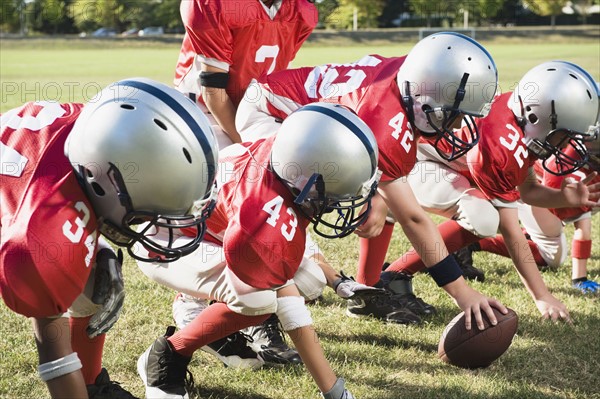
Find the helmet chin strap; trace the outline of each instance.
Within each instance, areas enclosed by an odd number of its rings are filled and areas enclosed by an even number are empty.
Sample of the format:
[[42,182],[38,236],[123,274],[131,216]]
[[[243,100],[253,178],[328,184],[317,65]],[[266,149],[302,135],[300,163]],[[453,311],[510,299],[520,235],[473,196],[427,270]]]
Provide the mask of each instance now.
[[296,197],[294,201],[295,204],[300,205],[307,199],[309,193],[314,185],[318,194],[318,198],[324,198],[325,185],[321,174],[313,173],[305,185],[300,193]]
[[412,127],[416,127],[415,123],[414,104],[410,91],[410,84],[408,81],[404,81],[404,88],[405,93],[402,97],[402,102],[406,110],[408,120]]

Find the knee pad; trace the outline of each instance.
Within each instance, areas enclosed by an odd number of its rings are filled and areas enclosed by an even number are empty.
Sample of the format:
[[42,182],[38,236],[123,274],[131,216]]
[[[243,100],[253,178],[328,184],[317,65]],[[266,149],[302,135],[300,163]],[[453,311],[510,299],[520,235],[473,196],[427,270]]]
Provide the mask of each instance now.
[[478,195],[479,191],[474,190],[470,190],[461,197],[458,202],[458,210],[455,219],[460,226],[475,235],[482,238],[488,237],[492,237],[496,235],[499,227],[499,214],[496,208],[486,199]]
[[327,282],[324,273],[319,265],[311,258],[304,257],[296,274],[294,275],[293,280],[298,289],[304,298],[308,301],[314,300],[322,294]]
[[561,233],[559,236],[555,237],[541,236],[532,234],[530,235],[532,240],[537,246],[540,254],[549,268],[557,268],[563,264],[567,256],[567,243],[565,234]]
[[82,363],[75,352],[64,357],[42,364],[38,366],[38,372],[41,379],[45,382],[74,372],[82,368]]
[[304,303],[304,299],[302,297],[294,296],[285,296],[277,299],[277,311],[275,312],[280,321],[284,331],[288,331],[311,325],[313,323],[310,312]]

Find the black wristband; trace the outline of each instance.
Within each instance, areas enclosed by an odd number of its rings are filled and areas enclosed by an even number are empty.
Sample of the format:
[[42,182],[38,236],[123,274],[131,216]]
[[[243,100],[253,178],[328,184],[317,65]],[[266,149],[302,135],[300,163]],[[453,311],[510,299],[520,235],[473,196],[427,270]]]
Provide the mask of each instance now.
[[450,255],[444,259],[433,266],[428,268],[427,270],[430,275],[434,280],[439,287],[442,287],[454,281],[463,275],[462,270],[453,256]]
[[229,81],[229,73],[223,72],[208,72],[204,71],[200,73],[200,85],[206,87],[218,88],[222,88],[222,89],[226,88]]

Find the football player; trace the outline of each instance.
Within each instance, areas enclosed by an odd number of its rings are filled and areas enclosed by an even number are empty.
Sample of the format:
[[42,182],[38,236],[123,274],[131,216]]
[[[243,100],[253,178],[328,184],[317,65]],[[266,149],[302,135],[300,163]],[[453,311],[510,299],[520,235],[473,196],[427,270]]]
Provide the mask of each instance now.
[[[571,281],[572,287],[584,294],[592,294],[600,292],[600,283],[588,279],[587,266],[587,260],[591,257],[592,249],[592,217],[600,208],[586,206],[567,208],[555,208],[549,209],[529,206],[525,204],[519,204],[519,217],[524,228],[535,261],[538,267],[556,269],[563,263],[567,256],[567,243],[563,228],[567,224],[572,223],[575,229],[571,245],[572,268]],[[542,184],[555,189],[559,189],[568,182],[581,181],[594,172],[600,172],[600,138],[595,140],[585,142],[589,155],[589,160],[581,169],[565,175],[560,173],[559,164],[551,161],[546,164],[552,173],[544,169],[540,160],[535,163],[534,168],[538,179]],[[494,253],[504,256],[510,256],[501,234],[495,237],[485,238],[460,250],[462,259],[472,264],[472,251],[485,251]],[[565,150],[566,154],[575,158],[579,156],[571,147]],[[600,177],[596,175],[591,183],[600,183]]]
[[[481,312],[496,320],[490,305],[505,309],[502,305],[472,289],[465,283],[459,266],[447,250],[435,224],[417,202],[406,179],[416,161],[418,137],[424,137],[438,147],[448,144],[453,150],[442,155],[451,161],[462,156],[476,143],[479,135],[473,117],[485,115],[497,87],[497,70],[491,55],[473,39],[457,33],[442,32],[430,36],[417,43],[406,56],[389,58],[373,55],[365,56],[357,62],[348,64],[333,64],[288,70],[264,76],[250,86],[248,92],[257,94],[253,97],[247,94],[238,108],[235,125],[245,141],[273,134],[287,115],[304,104],[320,101],[342,104],[355,111],[373,130],[379,147],[379,167],[383,173],[378,193],[373,199],[373,212],[356,233],[361,237],[357,282],[369,285],[377,284],[394,226],[392,222],[386,222],[388,208],[422,256],[436,282],[451,294],[467,315],[465,324],[470,328],[473,314],[479,328],[483,328]],[[354,316],[373,316],[396,323],[419,319],[418,315],[406,310],[411,309],[420,314],[432,314],[433,308],[412,294],[409,280],[403,280],[396,288],[391,304],[379,300],[366,302],[348,299],[348,312]],[[458,138],[452,131],[463,122],[469,127],[470,137]],[[390,313],[390,304],[395,311]]]
[[[304,42],[312,32],[318,21],[318,12],[313,0],[216,0],[212,1],[186,0],[180,4],[181,18],[186,29],[176,69],[174,84],[177,89],[194,99],[210,120],[217,137],[220,148],[241,141],[235,126],[235,111],[252,78],[287,68]],[[253,339],[255,351],[270,363],[283,364],[300,364],[301,360],[297,353],[286,345],[277,319],[275,316],[248,332]],[[249,351],[245,335],[236,333],[224,340],[212,344],[206,349],[230,366],[237,366],[228,359],[242,356],[250,362],[256,362],[257,356]],[[173,303],[174,317],[182,323],[189,319],[194,311],[200,311],[193,299],[179,294]]]
[[186,30],[177,65],[174,83],[176,88],[196,100],[212,121],[221,148],[232,143],[240,143],[240,137],[235,127],[235,111],[252,78],[287,68],[304,42],[312,32],[318,21],[318,13],[313,0],[216,0],[212,1],[186,0],[181,2],[180,13]]
[[[214,205],[213,191],[217,154],[216,140],[205,117],[191,101],[174,89],[147,79],[138,78],[119,81],[107,87],[85,105],[76,103],[31,102],[1,115],[0,147],[1,153],[0,186],[2,240],[0,244],[0,293],[7,306],[17,313],[32,318],[39,359],[38,373],[54,398],[134,398],[110,378],[101,365],[105,334],[117,319],[124,299],[120,252],[116,255],[101,235],[130,251],[134,243],[140,243],[162,258],[172,260],[188,254],[199,246],[207,217]],[[177,246],[152,240],[152,232],[158,225],[167,229],[174,224],[189,227],[192,236],[187,243]],[[145,231],[136,232],[131,225],[147,222]]]
[[[368,217],[371,199],[377,188],[377,147],[374,136],[366,124],[353,113],[342,106],[329,104],[312,104],[298,110],[282,123],[281,129],[290,132],[251,143],[232,145],[220,152],[218,181],[219,193],[216,208],[207,223],[208,231],[202,245],[192,256],[172,262],[166,267],[161,263],[138,262],[139,269],[151,279],[191,296],[215,301],[182,329],[173,334],[175,328],[169,328],[165,337],[158,338],[138,360],[138,371],[145,384],[147,398],[187,398],[186,383],[186,369],[194,351],[239,329],[258,324],[275,312],[290,337],[325,399],[350,399],[354,397],[344,388],[344,379],[337,378],[326,359],[313,327],[310,313],[303,300],[318,298],[326,282],[321,268],[306,255],[306,229],[311,223],[316,234],[332,238],[347,236]],[[187,242],[189,238],[182,234],[173,243]],[[158,239],[169,239],[169,235],[159,231]]]
[[[429,144],[423,143],[418,146],[421,160],[408,178],[420,204],[429,211],[453,219],[438,226],[450,251],[454,251],[477,241],[482,237],[494,237],[498,229],[520,276],[544,319],[571,321],[569,313],[564,304],[552,295],[544,283],[519,222],[519,215],[527,228],[527,233],[534,237],[546,221],[531,215],[528,219],[520,210],[532,206],[544,208],[585,207],[597,206],[600,185],[589,185],[596,174],[592,173],[582,180],[559,185],[557,189],[538,184],[533,167],[536,160],[541,160],[543,168],[550,173],[565,175],[576,171],[584,165],[588,158],[585,142],[594,139],[597,133],[596,123],[599,110],[598,90],[591,76],[579,66],[563,61],[554,61],[541,64],[528,71],[519,82],[514,92],[508,92],[495,97],[489,115],[476,121],[481,135],[478,145],[468,153],[465,162],[446,163]],[[389,266],[382,276],[384,282],[393,279],[398,272],[414,273],[425,268],[416,252],[412,250]],[[557,233],[544,245],[554,258],[563,258],[558,252],[561,233]],[[447,229],[448,223],[461,225],[461,235],[449,235]],[[462,127],[461,134],[469,134]]]

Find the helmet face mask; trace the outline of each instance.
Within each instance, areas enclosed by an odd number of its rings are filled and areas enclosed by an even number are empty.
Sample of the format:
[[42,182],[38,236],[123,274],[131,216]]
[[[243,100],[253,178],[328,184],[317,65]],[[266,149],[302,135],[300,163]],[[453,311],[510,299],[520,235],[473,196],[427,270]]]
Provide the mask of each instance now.
[[314,103],[305,106],[292,113],[284,120],[274,141],[271,153],[271,168],[293,195],[297,210],[312,223],[315,233],[326,238],[337,238],[347,236],[366,220],[371,207],[371,199],[375,192],[379,177],[377,168],[378,150],[374,135],[368,126],[355,114],[343,106],[326,103]]
[[[342,238],[347,236],[352,233],[355,229],[365,222],[371,210],[371,199],[376,191],[378,182],[376,178],[366,183],[363,188],[363,192],[359,195],[338,200],[326,197],[324,183],[322,175],[315,173],[309,180],[304,190],[297,194],[294,202],[298,207],[299,211],[313,224],[313,230],[319,235],[325,238]],[[288,185],[294,194],[299,191]],[[308,196],[304,195],[308,188],[311,192]],[[327,220],[331,218],[336,218],[333,222]],[[334,215],[327,217],[325,216],[334,212]],[[314,187],[314,190],[310,190],[310,187]]]
[[[466,154],[479,141],[479,133],[473,117],[486,117],[497,88],[497,69],[491,55],[478,43],[469,37],[451,32],[441,32],[425,38],[415,45],[406,58],[398,73],[397,80],[410,124],[426,137],[435,137],[434,145],[439,155],[447,161],[452,161]],[[469,136],[466,141],[454,134],[455,125],[459,120],[468,127]]]
[[[98,221],[99,231],[115,244],[126,247],[133,258],[144,261],[168,262],[193,252],[199,245],[205,230],[205,222],[214,207],[217,148],[216,140],[208,122],[200,110],[182,94],[163,84],[142,78],[136,78],[117,82],[102,91],[84,107],[73,128],[65,145],[65,153],[73,166],[77,178],[93,208]],[[195,229],[198,235],[185,244],[174,248],[174,237],[182,235],[175,231],[183,228]],[[153,239],[157,229],[166,229],[171,240],[165,245]],[[149,253],[148,257],[139,256],[133,251],[135,243],[140,243]],[[136,232],[133,226],[143,224]]]
[[563,61],[550,61],[534,67],[523,76],[509,99],[509,105],[524,133],[523,141],[531,152],[540,159],[545,170],[554,175],[567,175],[579,169],[588,162],[589,156],[586,146],[598,138],[599,92],[597,85],[588,73],[577,65]]

